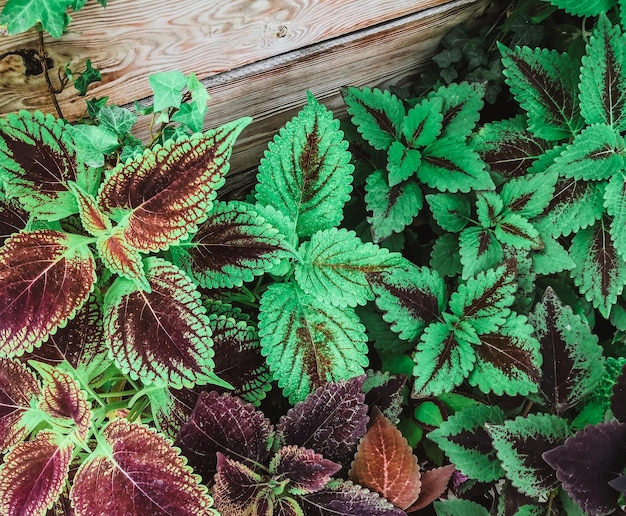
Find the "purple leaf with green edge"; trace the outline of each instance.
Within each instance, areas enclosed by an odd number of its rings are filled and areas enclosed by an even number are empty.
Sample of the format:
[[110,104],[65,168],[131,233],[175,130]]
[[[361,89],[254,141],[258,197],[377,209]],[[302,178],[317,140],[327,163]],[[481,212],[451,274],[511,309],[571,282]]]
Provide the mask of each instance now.
[[493,190],[495,186],[479,155],[474,150],[452,137],[439,140],[423,151],[421,165],[416,174],[420,181],[441,192],[447,192],[454,193],[459,192],[466,193],[472,190]]
[[22,110],[19,114],[9,114],[0,121],[0,179],[4,179],[7,198],[18,197],[23,205],[30,213],[47,220],[57,220],[78,212],[74,196],[68,188],[68,182],[79,180],[85,172],[85,166],[78,160],[65,122],[37,111],[32,114]]
[[609,221],[604,218],[591,227],[580,230],[574,237],[570,249],[570,256],[577,266],[570,273],[574,283],[585,297],[607,319],[612,307],[616,302],[626,283],[626,263],[619,255],[614,245],[609,232]]
[[94,236],[99,236],[106,232],[110,231],[112,227],[111,221],[104,215],[98,206],[94,197],[83,190],[74,183],[70,181],[69,188],[75,195],[78,207],[80,218],[84,229],[90,234]]
[[283,446],[273,457],[268,468],[275,477],[289,479],[289,491],[293,494],[304,494],[320,490],[325,486],[334,474],[341,470],[341,465],[326,459],[321,455],[310,449],[296,446]]
[[207,483],[216,470],[217,458],[215,453],[220,452],[241,462],[264,463],[268,458],[273,436],[273,429],[270,421],[251,404],[231,395],[205,391],[200,394],[189,420],[183,424],[177,437],[176,444],[182,451],[195,471],[202,476]]
[[374,292],[376,305],[383,313],[383,319],[390,324],[390,328],[402,339],[412,341],[419,337],[426,325],[435,320],[445,307],[446,288],[443,280],[437,272],[424,267],[416,267],[408,261],[389,271],[367,273],[366,276]]
[[543,458],[556,472],[556,476],[571,498],[587,512],[596,515],[606,515],[614,512],[617,507],[619,492],[613,489],[608,483],[616,478],[626,465],[626,450],[623,445],[626,438],[626,424],[617,422],[608,422],[588,426],[567,439],[565,443],[544,453]]
[[444,194],[432,194],[426,195],[426,199],[430,208],[432,215],[439,226],[446,231],[453,232],[459,232],[463,230],[471,219],[471,207],[466,195],[442,193]]
[[318,387],[328,382],[346,379],[363,374],[368,362],[365,329],[355,312],[349,308],[335,307],[304,293],[293,282],[271,284],[261,297],[259,312],[259,335],[261,339],[261,350],[279,386],[292,403],[303,400]]
[[28,233],[19,233],[10,238],[0,250],[0,338],[2,353],[6,356],[20,355],[45,341],[57,328],[72,318],[88,297],[95,282],[95,261],[83,237],[76,236],[50,230],[39,230]]
[[4,461],[0,468],[0,513],[7,516],[21,516],[25,515],[44,516],[47,510],[59,496],[67,480],[70,464],[73,454],[73,446],[70,441],[64,441],[52,431],[42,429],[33,440],[19,443],[4,457]]
[[152,388],[147,391],[151,413],[152,413],[156,429],[167,437],[173,440],[176,438],[183,424],[187,422],[199,397],[200,393],[195,390],[185,388],[181,389],[171,389],[166,386],[158,388]]
[[510,119],[488,123],[482,126],[473,137],[471,144],[491,171],[507,179],[521,177],[526,178],[529,170],[535,160],[551,147],[549,143],[542,139],[535,136],[528,131],[525,118],[521,115]]
[[476,357],[471,344],[464,339],[459,337],[450,324],[442,322],[434,322],[429,325],[422,335],[413,356],[414,365],[413,374],[414,380],[412,388],[411,397],[416,398],[441,394],[462,383],[474,366]]
[[433,98],[423,100],[414,106],[405,116],[402,126],[402,132],[409,146],[413,148],[428,146],[434,142],[441,132],[443,116],[441,112],[443,107],[443,101],[441,97],[431,97]]
[[[545,516],[545,509],[535,500],[521,493],[507,481],[502,487],[497,507],[498,513],[507,516],[511,515],[524,516]],[[582,516],[582,511],[580,515],[576,512],[566,511],[565,513],[571,516]]]
[[279,232],[254,211],[254,206],[243,202],[232,201],[228,202],[216,202],[208,216],[191,239],[172,248],[175,263],[179,265],[204,288],[217,288],[239,286],[270,269],[281,260],[291,256],[290,247]]
[[607,17],[603,14],[599,18],[587,43],[586,54],[582,59],[582,64],[580,78],[580,104],[582,114],[588,124],[603,123],[610,125],[618,132],[623,132],[626,128],[626,76],[624,46],[625,39],[618,25],[612,26]]
[[574,406],[591,393],[601,379],[604,370],[602,349],[598,344],[598,338],[592,332],[588,324],[568,306],[562,303],[552,288],[548,287],[540,301],[529,316],[529,323],[534,327],[534,335],[540,343],[543,359],[540,392],[552,410],[559,415]]
[[614,244],[618,252],[623,258],[626,257],[626,208],[626,175],[621,170],[609,180],[605,190],[604,199],[604,205],[608,214],[612,217],[610,228],[610,233]]
[[200,294],[189,278],[176,267],[159,258],[148,258],[145,262],[147,272],[146,276],[152,288],[149,294],[128,279],[118,278],[107,291],[104,302],[104,321],[111,353],[119,368],[134,379],[140,379],[144,384],[161,383],[174,388],[191,387],[195,384],[222,383],[213,372],[214,367],[211,334],[208,318],[200,300]]
[[365,379],[364,375],[345,381],[331,382],[317,389],[304,400],[291,408],[286,415],[281,417],[276,429],[278,443],[285,446],[292,445],[305,447],[313,450],[331,461],[344,464],[353,455],[360,439],[367,430],[368,408],[364,401],[365,397],[361,390]]
[[96,244],[99,256],[107,269],[112,272],[135,283],[145,291],[149,293],[151,288],[146,278],[141,254],[128,243],[125,238],[122,230],[116,229],[110,233],[105,235],[97,240]]
[[442,496],[447,489],[451,477],[456,470],[454,464],[450,464],[445,466],[431,469],[421,472],[421,490],[417,501],[405,510],[408,514],[422,509],[426,507]]
[[595,124],[584,128],[555,160],[553,165],[547,170],[557,172],[562,176],[585,180],[597,180],[608,179],[623,168],[624,161],[620,153],[623,141],[620,135],[610,126],[603,124]]
[[406,513],[389,502],[378,494],[349,481],[341,480],[333,480],[322,490],[302,496],[299,503],[307,516],[402,516]]
[[179,516],[217,516],[217,512],[212,508],[213,502],[205,486],[199,484],[199,477],[192,472],[185,459],[171,443],[152,429],[139,423],[132,423],[124,419],[114,419],[102,432],[102,439],[98,447],[81,466],[75,477],[71,497],[73,505],[78,514],[132,514],[138,516],[146,516],[156,514],[175,514]]
[[213,493],[216,508],[222,516],[273,516],[273,508],[276,501],[272,488],[266,479],[245,465],[229,458],[223,454],[218,452],[217,457],[217,471]]
[[593,181],[589,182],[567,178],[559,178],[556,183],[553,197],[547,208],[534,222],[536,228],[543,234],[547,234],[555,238],[561,236],[567,236],[591,225],[605,213],[603,208],[605,183]]
[[547,496],[558,484],[554,471],[542,458],[543,453],[562,444],[569,435],[567,421],[555,415],[545,414],[532,414],[505,421],[502,425],[487,424],[487,430],[493,441],[493,445],[501,462],[507,477],[519,491],[535,499]]
[[261,347],[257,329],[250,321],[248,317],[241,314],[241,311],[225,303],[213,302],[203,303],[208,309],[209,323],[212,333],[215,367],[214,371],[217,376],[235,388],[229,392],[255,405],[259,405],[266,394],[271,388],[271,375],[269,367],[261,351]]
[[0,246],[4,245],[5,241],[12,235],[24,229],[28,223],[29,215],[27,211],[15,200],[7,200],[0,191]]
[[387,150],[392,143],[397,140],[402,127],[405,116],[405,109],[401,100],[387,90],[382,91],[378,89],[349,87],[342,90],[343,99],[348,108],[348,112],[351,116],[351,121],[366,141],[376,150]]
[[498,47],[502,55],[503,72],[512,93],[519,104],[529,116],[529,129],[535,136],[550,141],[567,139],[578,133],[583,126],[583,121],[579,111],[578,88],[579,67],[577,62],[567,54],[543,49],[533,50],[527,47],[512,50],[499,43]]
[[410,178],[419,168],[421,161],[421,153],[415,149],[406,147],[399,141],[393,142],[388,150],[388,159],[387,166],[389,187],[393,188]]
[[497,456],[490,437],[485,428],[486,423],[499,424],[504,423],[504,415],[500,407],[481,404],[463,409],[451,416],[436,429],[430,432],[427,437],[437,444],[459,471],[468,477],[483,482],[491,482],[502,477],[504,473],[501,463]]
[[407,375],[392,375],[386,372],[368,370],[366,378],[362,388],[365,395],[365,402],[371,410],[375,405],[392,423],[397,425],[399,421],[399,416],[403,409],[402,405],[404,396],[403,392],[407,379]]
[[470,227],[463,230],[458,237],[458,243],[459,247],[458,251],[460,263],[462,264],[462,279],[466,280],[478,273],[497,266],[503,260],[503,249],[501,244],[496,238],[492,229],[486,229],[479,227]]
[[146,150],[137,158],[120,164],[111,171],[100,188],[98,202],[101,210],[114,219],[120,221],[124,237],[130,246],[142,252],[158,251],[178,242],[196,229],[198,224],[203,221],[215,198],[217,189],[224,184],[224,177],[229,168],[229,159],[235,140],[251,119],[243,118],[202,134],[197,133],[189,137],[182,137],[176,141],[167,141],[164,146]]
[[537,250],[542,248],[543,244],[538,230],[524,217],[516,213],[507,212],[500,217],[494,229],[494,235],[499,242],[505,246],[511,247],[517,250]]
[[622,368],[620,373],[613,386],[610,402],[612,411],[615,418],[622,423],[626,423],[626,365],[622,367]]
[[457,141],[462,141],[471,133],[480,117],[480,111],[483,106],[484,85],[477,83],[473,83],[463,82],[461,83],[453,83],[443,86],[429,94],[429,99],[441,98],[442,102],[442,106],[441,110],[443,117],[441,124],[441,139],[448,137]]
[[38,408],[49,415],[61,427],[73,426],[78,440],[85,440],[89,431],[92,414],[90,404],[87,400],[87,394],[81,390],[76,380],[68,373],[55,366],[33,362],[30,364],[39,372],[43,379],[42,391],[39,400]]
[[272,206],[291,218],[296,224],[296,232],[301,237],[311,236],[318,231],[329,229],[339,224],[343,218],[343,205],[349,200],[354,166],[350,163],[351,155],[348,150],[348,142],[344,140],[339,121],[333,118],[333,112],[321,105],[309,91],[306,105],[299,114],[282,128],[270,144],[258,168],[256,191],[256,200],[259,204]]
[[302,242],[299,252],[302,259],[295,265],[295,279],[305,293],[312,295],[325,304],[331,304],[339,307],[363,305],[374,297],[368,278],[368,274],[390,270],[397,266],[401,256],[368,242],[363,242],[357,237],[355,232],[344,229],[331,228],[317,233],[307,242]]
[[0,357],[0,452],[4,452],[25,438],[28,432],[27,428],[21,424],[22,415],[30,408],[31,401],[37,399],[40,395],[40,386],[35,376],[26,366],[19,362],[5,357]]
[[378,170],[368,175],[365,188],[366,192],[365,199],[368,210],[373,213],[365,218],[371,227],[372,240],[377,244],[395,233],[399,233],[415,219],[423,205],[423,197],[421,189],[417,183],[409,181],[390,187],[382,171]]

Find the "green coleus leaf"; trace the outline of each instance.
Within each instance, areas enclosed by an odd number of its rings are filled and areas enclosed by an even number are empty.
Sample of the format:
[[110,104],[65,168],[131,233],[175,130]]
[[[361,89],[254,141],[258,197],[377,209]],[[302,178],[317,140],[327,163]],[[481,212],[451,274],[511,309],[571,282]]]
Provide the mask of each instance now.
[[543,248],[532,253],[532,264],[533,271],[537,274],[547,275],[573,269],[576,263],[571,259],[567,250],[556,240],[549,236],[542,234],[542,240]]
[[341,307],[363,305],[374,298],[372,289],[367,278],[368,274],[389,270],[398,264],[399,256],[368,242],[364,243],[357,237],[355,232],[344,229],[333,228],[315,233],[309,242],[302,243],[299,252],[302,260],[295,265],[295,277],[298,284],[303,291],[316,297],[320,301]]
[[290,247],[279,232],[254,211],[254,207],[244,202],[231,201],[227,202],[216,202],[208,216],[191,239],[171,248],[175,262],[179,265],[203,287],[211,288],[239,286],[270,269],[282,260],[291,256]]
[[434,97],[432,98],[423,100],[412,108],[407,114],[403,121],[402,128],[402,132],[410,148],[425,147],[433,143],[439,135],[441,131],[443,117],[442,112],[443,102],[441,97]]
[[484,507],[478,503],[470,500],[460,499],[451,499],[449,500],[432,502],[437,516],[489,516],[489,511]]
[[493,447],[490,437],[485,429],[485,424],[489,423],[497,425],[504,423],[504,414],[499,407],[480,404],[463,409],[451,416],[436,429],[428,434],[428,438],[434,441],[461,473],[473,479],[483,482],[491,482],[500,478],[504,475],[504,471]]
[[503,73],[514,97],[526,112],[529,119],[529,130],[538,137],[550,141],[567,139],[577,134],[583,125],[579,110],[577,81],[579,74],[578,64],[567,54],[559,54],[558,52],[538,49],[534,50],[527,47],[512,50],[499,43],[504,68]]
[[272,284],[262,296],[260,303],[259,328],[262,349],[275,379],[292,402],[302,400],[317,387],[331,381],[345,379],[362,374],[368,361],[365,329],[352,309],[333,306],[301,291],[294,283]]
[[499,219],[494,229],[494,235],[498,241],[504,245],[520,250],[540,249],[543,246],[538,230],[524,217],[516,213],[505,213]]
[[566,421],[555,415],[543,414],[532,414],[525,417],[521,416],[513,420],[509,420],[500,425],[488,425],[487,429],[493,440],[493,445],[509,480],[521,492],[535,499],[545,496],[559,484],[554,471],[542,458],[543,453],[556,447],[563,443],[570,433]]
[[393,142],[397,140],[400,132],[403,128],[403,124],[405,116],[405,110],[401,100],[387,90],[382,91],[378,89],[348,87],[342,91],[343,98],[348,108],[348,112],[351,116],[351,120],[365,140],[376,150],[387,150]]
[[626,174],[620,171],[609,180],[604,193],[604,205],[608,214],[612,217],[610,228],[610,233],[614,244],[618,252],[623,258],[626,257]]
[[29,429],[21,423],[22,416],[29,407],[32,400],[38,399],[41,390],[38,381],[30,369],[17,360],[1,357],[0,363],[0,451],[4,452],[25,438]]
[[[582,59],[580,82],[580,96],[581,112],[588,124],[602,123],[611,126],[618,134],[626,129],[626,76],[624,47],[625,39],[618,25],[612,27],[606,15],[601,15],[595,27],[593,33],[587,44],[586,54]],[[608,2],[612,0],[595,0],[595,3]]]
[[334,119],[332,112],[322,105],[309,92],[307,106],[277,134],[260,163],[256,191],[256,199],[259,204],[272,206],[287,215],[295,222],[298,235],[302,237],[310,236],[317,231],[332,228],[343,219],[343,205],[348,201],[351,190],[353,166],[350,162],[352,156],[348,151],[348,142],[344,140],[339,121]]
[[615,0],[591,0],[583,2],[578,2],[575,0],[549,0],[551,4],[571,14],[578,16],[596,16],[602,13],[608,12],[615,6],[616,2]]
[[571,276],[581,292],[604,317],[608,317],[612,307],[616,302],[626,283],[626,264],[617,251],[611,239],[607,218],[599,220],[594,226],[580,230],[574,237],[570,249],[570,256],[577,266],[571,271]]
[[457,139],[451,137],[438,140],[423,151],[421,165],[417,173],[419,180],[431,187],[443,192],[455,193],[460,192],[466,193],[472,190],[494,190],[494,184],[479,155]]
[[199,483],[199,477],[193,474],[186,461],[168,441],[147,426],[122,419],[114,419],[102,432],[102,439],[97,449],[83,462],[76,475],[71,493],[72,503],[78,514],[105,514],[109,512],[111,501],[115,500],[115,510],[140,516],[159,513],[187,516],[217,516],[217,512],[212,507],[213,501],[207,492],[207,488]]
[[10,114],[0,120],[0,179],[4,179],[7,198],[17,197],[27,210],[35,216],[48,220],[57,220],[78,212],[74,196],[68,189],[68,181],[80,181],[86,174],[84,164],[77,158],[67,124],[41,112],[30,113],[23,111],[18,114]]
[[73,454],[73,446],[69,440],[65,440],[49,430],[41,430],[33,440],[17,444],[4,458],[3,464],[0,468],[0,511],[6,516],[31,515],[42,516],[46,514],[48,509],[60,495],[67,481],[70,464]]
[[503,260],[503,251],[502,246],[496,237],[492,229],[486,229],[479,227],[471,227],[463,230],[460,234],[458,240],[458,250],[460,263],[462,264],[462,279],[468,279],[479,272],[489,269],[498,265]]
[[504,211],[504,203],[500,196],[494,192],[486,191],[484,192],[478,192],[476,199],[476,212],[478,219],[478,221],[483,228],[489,228],[493,227],[497,220],[499,215]]
[[423,205],[423,197],[422,192],[418,184],[412,181],[404,182],[392,187],[389,186],[382,171],[378,170],[370,174],[366,180],[366,192],[365,199],[368,210],[373,214],[367,216],[367,221],[371,226],[372,237],[375,243],[379,243],[395,233],[399,233],[414,220],[419,213]]
[[0,250],[0,346],[4,356],[20,355],[45,341],[59,326],[63,326],[76,312],[87,299],[95,282],[95,261],[83,237],[76,236],[50,230],[19,233],[10,238]]
[[134,379],[140,379],[144,384],[167,383],[173,388],[190,387],[195,384],[216,383],[221,381],[212,373],[214,368],[211,332],[206,312],[200,300],[200,294],[189,278],[176,267],[159,258],[148,258],[145,263],[147,279],[152,288],[150,293],[144,291],[134,283],[124,278],[118,278],[108,290],[104,302],[104,317],[108,343],[117,365]]
[[424,267],[417,267],[408,262],[406,267],[395,267],[389,271],[369,273],[367,277],[372,287],[375,297],[376,306],[383,312],[383,319],[390,324],[391,330],[397,333],[400,338],[411,341],[419,337],[426,325],[435,320],[445,307],[446,288],[443,280],[436,271],[432,271]]
[[529,218],[535,217],[541,214],[549,205],[553,198],[554,191],[558,176],[556,172],[546,172],[542,173],[528,174],[524,176],[511,179],[503,185],[500,196],[507,211]]
[[529,317],[529,322],[534,328],[534,335],[540,341],[543,360],[540,392],[550,407],[556,414],[560,414],[578,403],[592,392],[604,373],[602,349],[598,344],[598,339],[592,332],[588,324],[568,306],[563,304],[552,289],[548,287],[541,301],[535,307]]
[[[463,266],[461,262],[461,258],[459,236],[453,233],[444,233],[435,240],[431,253],[430,266],[441,275],[452,277],[461,273]],[[494,264],[499,263],[502,255],[501,247],[498,256],[494,260]],[[473,267],[469,262],[466,266]]]
[[572,144],[567,146],[560,156],[556,158],[553,166],[548,169],[552,171],[557,171],[561,176],[587,180],[596,180],[607,179],[623,169],[624,161],[620,153],[624,146],[623,138],[611,127],[605,124],[595,124],[584,128],[575,138]]
[[70,20],[70,18],[67,13],[68,8],[74,4],[76,0],[26,0],[17,2],[13,1],[6,2],[0,16],[0,25],[6,24],[10,34],[18,34],[26,31],[41,22],[42,28],[55,38],[60,38],[64,32]]
[[176,243],[197,229],[197,225],[205,219],[215,197],[217,189],[224,184],[224,177],[229,168],[228,159],[237,136],[252,119],[242,118],[214,130],[166,142],[163,147],[158,146],[153,149],[146,149],[142,155],[134,160],[121,163],[110,172],[100,189],[98,203],[103,212],[118,221],[124,237],[129,245],[142,252],[158,251]]
[[473,83],[463,82],[461,83],[453,83],[441,87],[430,94],[429,99],[441,98],[442,102],[442,106],[441,111],[443,116],[441,124],[441,139],[448,137],[458,142],[466,139],[470,134],[479,118],[483,103],[482,97],[484,92],[484,87],[478,83]]
[[420,165],[421,161],[421,154],[418,150],[409,148],[400,142],[396,141],[391,144],[388,153],[388,160],[387,165],[389,186],[393,187],[407,180],[416,172]]
[[433,216],[440,227],[446,231],[459,232],[463,230],[470,220],[471,212],[471,206],[466,196],[457,194],[447,194],[428,194],[426,198]]

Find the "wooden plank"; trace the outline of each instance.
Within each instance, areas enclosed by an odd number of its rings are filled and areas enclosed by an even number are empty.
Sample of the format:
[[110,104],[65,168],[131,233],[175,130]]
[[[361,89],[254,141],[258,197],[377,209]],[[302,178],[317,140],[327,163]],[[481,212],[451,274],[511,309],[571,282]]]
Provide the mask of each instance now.
[[[109,96],[112,103],[122,104],[132,99],[146,97],[150,91],[146,76],[150,73],[174,69],[203,78],[314,44],[443,4],[447,0],[265,0],[213,0],[209,1],[185,0],[172,0],[156,2],[152,0],[111,0],[105,9],[92,1],[82,10],[76,13],[67,33],[59,40],[45,39],[46,50],[54,62],[53,77],[69,63],[73,70],[82,69],[88,57],[103,74],[103,81],[89,92],[91,97]],[[24,67],[21,56],[13,55],[0,60],[0,114],[24,108],[53,112],[42,74],[24,77]],[[10,52],[38,49],[37,34],[32,30],[24,34],[0,39],[0,56]],[[71,88],[58,96],[66,118],[73,119],[84,113],[84,102]],[[7,3],[0,0],[0,7]]]

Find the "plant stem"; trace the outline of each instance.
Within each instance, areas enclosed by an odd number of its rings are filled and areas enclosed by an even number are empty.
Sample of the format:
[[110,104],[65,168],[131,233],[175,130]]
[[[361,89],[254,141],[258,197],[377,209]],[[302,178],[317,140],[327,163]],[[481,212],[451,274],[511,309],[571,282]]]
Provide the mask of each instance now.
[[39,30],[39,48],[38,52],[41,63],[44,76],[52,102],[59,118],[64,118],[62,111],[57,99],[56,95],[63,91],[65,84],[61,81],[61,86],[58,90],[53,87],[50,77],[47,60],[47,55],[45,49],[43,31]]

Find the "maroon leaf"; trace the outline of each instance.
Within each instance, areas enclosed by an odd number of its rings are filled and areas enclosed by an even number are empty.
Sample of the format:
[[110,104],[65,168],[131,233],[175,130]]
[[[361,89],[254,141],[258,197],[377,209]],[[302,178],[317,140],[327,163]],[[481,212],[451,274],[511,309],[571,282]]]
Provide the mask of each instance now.
[[6,200],[0,193],[0,246],[4,244],[7,238],[25,228],[29,218],[28,214],[15,200]]
[[39,397],[40,387],[33,373],[26,367],[17,361],[2,357],[0,361],[0,452],[6,451],[10,447],[22,440],[26,435],[27,429],[20,424],[20,420],[23,414],[30,406],[30,401]]
[[246,459],[262,463],[268,459],[272,433],[272,426],[269,420],[252,405],[228,394],[214,392],[202,392],[188,421],[183,425],[176,440],[176,446],[180,447],[190,464],[207,482],[216,470],[217,458],[216,453],[220,452],[241,462],[246,462]]
[[454,464],[445,466],[421,472],[421,490],[417,501],[406,510],[407,513],[414,512],[426,507],[439,498],[446,490],[450,479],[452,475],[456,470]]
[[564,444],[543,453],[543,458],[556,472],[556,476],[572,499],[586,511],[595,515],[604,515],[612,513],[617,507],[619,493],[609,485],[626,466],[626,449],[624,445],[626,438],[626,423],[610,422],[587,427],[566,440]]
[[105,442],[101,451],[96,450],[82,465],[76,475],[71,496],[73,504],[78,514],[131,514],[135,516],[151,516],[157,514],[184,516],[217,516],[206,488],[198,483],[199,477],[192,473],[185,460],[171,444],[152,429],[138,423],[131,423],[124,419],[114,419],[102,433]]
[[19,355],[41,344],[56,328],[72,318],[88,297],[95,280],[95,262],[89,249],[79,237],[50,230],[41,230],[28,233],[20,233],[10,238],[0,250],[0,348],[5,356]]
[[294,445],[309,448],[335,462],[343,463],[353,454],[360,439],[366,432],[368,406],[364,402],[365,397],[361,390],[365,377],[360,376],[347,381],[331,382],[317,389],[304,400],[296,405],[282,418],[277,426],[277,436],[284,445]]
[[284,477],[290,480],[290,492],[294,493],[294,487],[300,495],[301,494],[318,491],[326,485],[333,474],[337,473],[342,466],[326,459],[321,455],[316,453],[312,450],[295,446],[285,446],[280,449],[272,459],[270,466],[270,471],[276,476],[280,478]]
[[0,468],[0,513],[6,516],[43,515],[47,509],[59,496],[66,482],[72,457],[73,445],[59,442],[58,437],[52,431],[44,430],[39,432],[34,440],[17,444],[4,458],[4,463]]
[[391,375],[377,371],[368,371],[367,376],[362,389],[365,394],[365,403],[371,408],[375,406],[391,421],[395,424],[402,410],[403,394],[403,388],[407,380],[407,376],[402,374],[398,375]]

